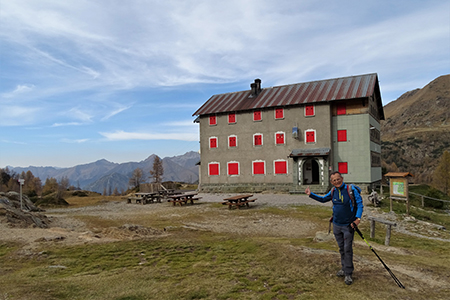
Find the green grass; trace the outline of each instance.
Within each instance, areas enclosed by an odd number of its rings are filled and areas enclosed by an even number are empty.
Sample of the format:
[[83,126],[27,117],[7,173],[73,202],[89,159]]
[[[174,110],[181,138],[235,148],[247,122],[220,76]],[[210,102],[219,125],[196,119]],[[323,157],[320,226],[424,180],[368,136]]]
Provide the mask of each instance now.
[[[126,300],[164,299],[348,299],[445,299],[450,291],[450,285],[428,286],[418,279],[404,273],[395,272],[397,268],[415,269],[448,283],[450,264],[442,263],[450,260],[447,243],[421,239],[394,233],[391,239],[391,249],[400,249],[402,253],[384,250],[384,227],[377,227],[377,236],[369,242],[407,288],[403,290],[398,287],[367,246],[359,243],[355,245],[355,282],[350,288],[334,275],[339,268],[339,255],[334,241],[318,243],[313,240],[314,233],[302,238],[285,238],[277,236],[240,236],[233,234],[198,231],[180,228],[163,237],[110,243],[61,246],[55,243],[42,244],[29,255],[24,255],[19,251],[22,245],[15,243],[0,243],[0,299],[103,299]],[[314,223],[324,231],[328,228],[329,208],[310,206],[294,206],[280,208],[270,207],[232,212],[239,217],[244,217],[267,214],[299,219]],[[171,222],[164,217],[153,217],[147,222],[148,226]],[[114,226],[117,224],[91,220],[95,226]],[[362,224],[361,229],[368,236],[368,224]],[[220,205],[214,213],[221,213],[225,208]]]

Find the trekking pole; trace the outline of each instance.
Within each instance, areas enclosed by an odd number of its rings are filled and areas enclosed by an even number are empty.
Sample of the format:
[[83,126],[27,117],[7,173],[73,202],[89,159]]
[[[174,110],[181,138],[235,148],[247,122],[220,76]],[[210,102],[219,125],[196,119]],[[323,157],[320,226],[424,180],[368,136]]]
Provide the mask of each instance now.
[[383,261],[375,251],[372,247],[366,240],[359,229],[356,224],[353,223],[354,227],[354,228],[359,235],[365,242],[380,261],[391,276],[399,287],[405,289],[405,287],[400,281],[393,273],[389,268]]

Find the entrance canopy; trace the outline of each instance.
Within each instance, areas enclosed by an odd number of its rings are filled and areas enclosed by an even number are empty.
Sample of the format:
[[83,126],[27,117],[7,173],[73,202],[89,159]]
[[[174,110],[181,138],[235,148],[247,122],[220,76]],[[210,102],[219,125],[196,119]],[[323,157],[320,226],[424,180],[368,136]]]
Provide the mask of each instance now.
[[330,153],[331,149],[329,148],[316,148],[312,149],[293,149],[289,156],[290,157],[297,157],[324,156],[328,156]]

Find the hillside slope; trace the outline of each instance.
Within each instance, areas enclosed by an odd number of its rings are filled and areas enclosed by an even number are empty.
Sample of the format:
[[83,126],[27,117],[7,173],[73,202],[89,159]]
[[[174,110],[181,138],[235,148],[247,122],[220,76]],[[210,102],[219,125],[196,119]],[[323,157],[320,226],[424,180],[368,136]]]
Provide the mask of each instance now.
[[384,167],[391,166],[394,162],[400,171],[408,171],[414,174],[417,182],[430,183],[433,173],[442,154],[445,150],[450,151],[450,75],[445,75],[437,78],[421,89],[407,92],[396,100],[388,104],[384,108],[386,120],[381,124],[382,158]]

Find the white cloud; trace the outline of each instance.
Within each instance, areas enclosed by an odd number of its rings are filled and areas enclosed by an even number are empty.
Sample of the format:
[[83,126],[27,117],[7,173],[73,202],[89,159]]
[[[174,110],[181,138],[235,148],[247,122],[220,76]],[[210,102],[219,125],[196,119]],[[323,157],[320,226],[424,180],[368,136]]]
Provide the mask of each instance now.
[[100,132],[100,134],[110,141],[138,140],[169,140],[192,141],[198,141],[198,133],[192,133],[188,132],[184,133],[156,133],[134,132],[127,132],[120,130],[118,130],[114,132]]
[[34,85],[30,84],[20,84],[22,85],[17,85],[15,89],[13,91],[4,93],[3,92],[2,97],[7,98],[14,98],[24,94],[27,93],[31,92],[35,87]]
[[20,126],[25,125],[32,124],[35,120],[39,111],[38,108],[31,107],[27,107],[12,105],[0,105],[0,126]]
[[62,142],[67,143],[78,143],[78,144],[87,142],[88,141],[90,140],[88,139],[69,139],[65,138],[61,140]]
[[103,121],[107,120],[116,115],[131,108],[131,106],[122,106],[109,112],[102,118],[100,119]]
[[83,123],[77,122],[70,122],[66,123],[55,123],[50,126],[52,127],[56,127],[73,126],[78,126],[83,125]]

